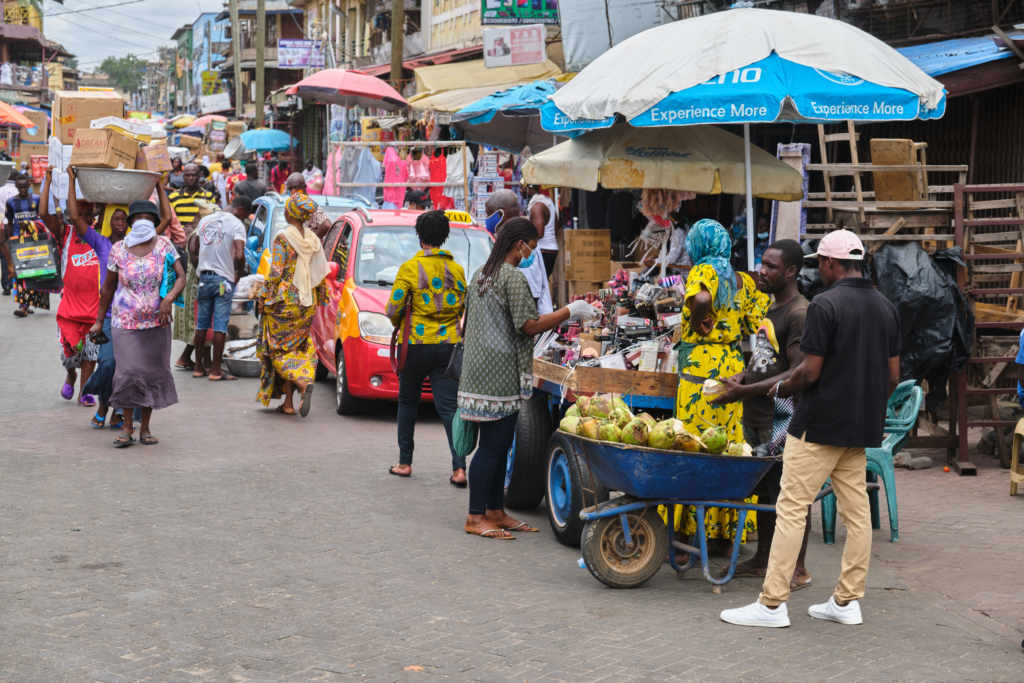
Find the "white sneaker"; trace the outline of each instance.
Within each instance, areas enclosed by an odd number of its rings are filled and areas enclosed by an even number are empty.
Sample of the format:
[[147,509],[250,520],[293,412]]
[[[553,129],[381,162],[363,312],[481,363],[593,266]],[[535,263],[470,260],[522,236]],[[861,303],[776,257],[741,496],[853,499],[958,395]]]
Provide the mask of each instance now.
[[789,627],[790,623],[786,603],[782,603],[776,609],[771,609],[757,601],[744,607],[722,611],[720,617],[723,621],[737,625],[767,627]]
[[863,623],[861,612],[859,605],[859,601],[854,600],[843,606],[838,605],[833,595],[826,604],[813,605],[808,608],[808,614],[814,618],[828,620],[848,625],[858,625]]

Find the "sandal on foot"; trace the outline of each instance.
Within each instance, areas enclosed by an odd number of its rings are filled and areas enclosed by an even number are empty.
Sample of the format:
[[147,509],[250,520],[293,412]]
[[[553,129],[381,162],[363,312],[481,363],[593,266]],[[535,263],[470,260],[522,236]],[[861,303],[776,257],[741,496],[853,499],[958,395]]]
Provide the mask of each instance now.
[[404,474],[394,471],[395,468],[401,466],[400,464],[392,465],[388,470],[390,474],[401,477],[411,477],[411,472]]
[[498,527],[501,529],[507,531],[535,532],[539,532],[539,529],[531,527],[527,522],[521,522],[520,524],[514,527]]
[[[760,573],[743,568],[742,564],[738,564],[733,578],[741,578],[745,577],[750,578],[765,578],[766,576],[767,569]],[[728,567],[723,567],[721,574],[722,578],[728,575]]]
[[284,410],[284,406],[283,404],[275,408],[275,412],[289,416],[293,416],[297,414],[294,412],[287,412]]
[[207,377],[210,373],[205,371],[199,372],[201,371],[196,371],[195,373],[194,371],[192,377],[197,379],[200,378]]
[[61,397],[66,400],[72,400],[74,393],[74,385],[65,383],[62,388],[61,393]]
[[92,427],[96,429],[103,429],[105,426],[106,416],[101,417],[97,412],[90,422]]
[[451,484],[459,488],[466,488],[469,483],[466,481],[458,482],[454,479],[454,475],[452,475],[449,480]]
[[23,318],[28,316],[28,312],[24,309],[18,308],[20,309],[17,309],[12,313],[17,317]]
[[174,367],[177,370],[194,370],[195,366],[194,362],[185,363],[175,362]]
[[311,404],[311,399],[313,388],[313,384],[311,381],[305,388],[302,395],[302,399],[299,412],[300,416],[304,418],[308,416]]
[[505,536],[501,535],[494,535],[496,534],[500,534],[508,530],[498,529],[490,529],[482,532],[472,531],[466,531],[467,534],[476,535],[487,538],[492,538],[498,540],[515,540],[515,537],[510,535]]
[[212,374],[209,378],[209,381],[217,382],[222,381],[230,381],[237,380],[237,377],[227,373],[225,373],[218,377],[213,377]]
[[86,407],[95,407],[97,403],[95,396],[88,394],[81,396],[78,402],[81,406]]
[[[119,414],[115,414],[115,417],[111,419],[109,426],[112,429],[121,429],[124,425],[124,419],[123,415]],[[115,421],[115,418],[120,418],[119,422]]]
[[812,584],[812,578],[808,577],[805,581],[801,583],[795,582],[791,580],[790,585],[790,589],[791,593],[795,592],[804,588],[810,587]]
[[142,445],[154,445],[158,444],[158,439],[151,435],[140,435],[139,441],[140,441]]
[[128,436],[126,440],[122,434],[114,440],[114,446],[117,448],[123,448],[128,447],[135,444],[137,440],[132,436]]

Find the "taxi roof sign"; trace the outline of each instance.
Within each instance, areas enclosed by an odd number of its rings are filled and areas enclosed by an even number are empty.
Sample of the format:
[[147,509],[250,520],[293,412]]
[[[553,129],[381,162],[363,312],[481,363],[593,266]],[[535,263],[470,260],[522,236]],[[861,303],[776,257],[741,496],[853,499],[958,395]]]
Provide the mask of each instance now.
[[452,210],[446,210],[444,213],[450,222],[473,225],[478,225],[470,213],[464,211]]

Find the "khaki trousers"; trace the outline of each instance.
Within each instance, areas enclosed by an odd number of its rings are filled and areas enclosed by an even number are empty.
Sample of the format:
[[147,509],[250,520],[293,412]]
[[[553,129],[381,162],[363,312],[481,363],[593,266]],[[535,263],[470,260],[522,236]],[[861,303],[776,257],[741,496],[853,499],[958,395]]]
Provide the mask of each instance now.
[[766,576],[759,599],[762,604],[773,607],[786,601],[790,594],[790,582],[801,545],[808,508],[829,476],[838,501],[838,510],[848,530],[842,561],[842,570],[834,596],[840,604],[863,598],[870,555],[872,535],[869,503],[866,487],[866,457],[864,448],[848,448],[810,443],[789,434],[783,456],[784,466],[781,481],[781,492],[776,506],[777,522]]

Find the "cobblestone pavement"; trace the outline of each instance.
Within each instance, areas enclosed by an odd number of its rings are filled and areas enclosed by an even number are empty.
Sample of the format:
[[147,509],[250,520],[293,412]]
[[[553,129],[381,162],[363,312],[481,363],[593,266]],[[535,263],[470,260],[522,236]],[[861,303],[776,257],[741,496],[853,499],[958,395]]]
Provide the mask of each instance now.
[[455,681],[1023,681],[1020,590],[1022,498],[1010,499],[1004,471],[985,467],[970,481],[937,470],[899,473],[901,540],[890,545],[887,531],[876,532],[863,627],[848,627],[808,619],[807,606],[827,599],[839,570],[840,547],[824,546],[815,527],[808,558],[815,585],[792,596],[790,629],[749,629],[723,624],[717,612],[755,600],[758,582],[736,579],[717,596],[695,571],[681,581],[664,569],[643,589],[606,589],[575,564],[580,552],[554,542],[542,508],[519,515],[542,529],[511,542],[489,541],[462,533],[467,493],[449,486],[443,431],[429,406],[423,410],[413,478],[387,477],[386,466],[396,461],[394,407],[382,406],[357,419],[334,415],[331,382],[318,385],[309,419],[283,417],[254,404],[255,379],[217,385],[175,373],[181,403],[154,416],[159,446],[114,450],[114,430],[94,431],[87,424],[90,412],[59,399],[61,376],[52,312],[15,320],[9,297],[0,300],[0,346],[4,369],[0,408],[0,681],[21,681],[409,681],[446,677]]

